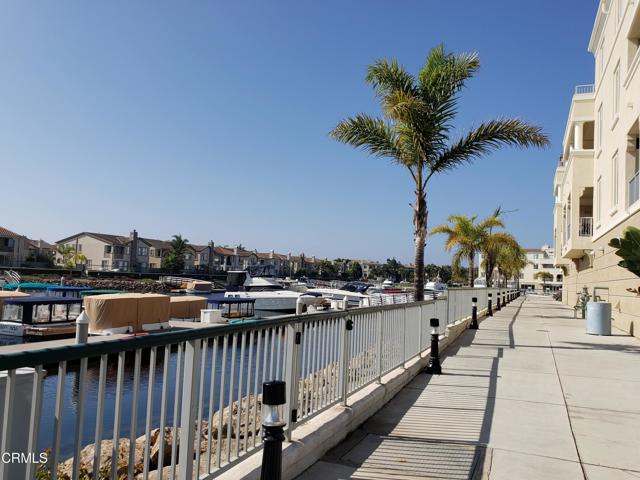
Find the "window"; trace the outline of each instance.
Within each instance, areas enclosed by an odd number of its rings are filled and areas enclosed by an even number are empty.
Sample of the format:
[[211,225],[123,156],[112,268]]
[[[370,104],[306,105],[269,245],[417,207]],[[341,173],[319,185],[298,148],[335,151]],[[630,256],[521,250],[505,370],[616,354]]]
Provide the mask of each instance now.
[[102,260],[101,265],[102,268],[108,268],[108,260]]
[[612,158],[611,171],[611,187],[612,199],[611,197],[612,205],[612,209],[616,209],[614,208],[617,207],[619,198],[619,181],[618,179],[619,175],[619,171],[618,152],[616,152]]
[[595,217],[596,225],[599,226],[601,217],[601,204],[602,204],[601,200],[602,190],[601,186],[602,182],[602,178],[601,176],[597,179],[596,186],[596,200]]
[[536,270],[540,267],[539,266],[536,262],[536,264],[533,264],[533,269]]
[[138,255],[143,256],[147,256],[148,254],[148,248],[146,247],[138,247]]
[[542,268],[549,269],[550,269],[554,268],[553,264],[542,264]]
[[535,259],[538,259],[539,255],[537,253],[533,255],[534,260]]
[[200,256],[200,260],[203,262],[208,262],[208,255],[206,253],[202,253]]
[[88,268],[92,268],[92,261],[91,259],[87,259],[86,263],[86,267]]
[[77,247],[77,252],[82,252],[82,244],[78,244]]
[[620,63],[619,60],[614,70],[613,79],[613,99],[612,97],[613,105],[613,116],[616,120],[619,114],[620,92]]
[[601,103],[598,109],[597,116],[597,128],[598,148],[600,149],[602,148],[603,128],[603,107],[602,103]]
[[105,245],[104,247],[104,251],[105,255],[110,254],[112,252],[112,248],[111,245]]

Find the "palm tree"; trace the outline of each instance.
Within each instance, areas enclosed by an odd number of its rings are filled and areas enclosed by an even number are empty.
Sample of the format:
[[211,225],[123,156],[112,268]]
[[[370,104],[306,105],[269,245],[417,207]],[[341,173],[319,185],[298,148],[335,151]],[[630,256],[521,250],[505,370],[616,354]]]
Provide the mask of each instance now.
[[428,182],[437,174],[451,170],[505,145],[525,147],[548,145],[548,139],[539,127],[530,125],[518,119],[502,119],[485,122],[452,141],[453,121],[457,114],[458,94],[465,84],[478,70],[480,63],[477,53],[452,54],[445,51],[444,45],[432,49],[417,76],[411,74],[395,60],[380,59],[368,68],[366,80],[372,87],[380,101],[385,119],[362,114],[343,120],[330,133],[331,137],[341,142],[364,149],[376,157],[387,157],[408,170],[414,183],[415,202],[413,206],[413,216],[415,251],[415,273],[414,277],[416,301],[424,299],[424,251],[427,235],[428,208],[426,199]]
[[76,251],[75,247],[71,246],[66,246],[62,244],[58,244],[56,248],[56,252],[60,255],[59,262],[63,264],[63,268],[71,270],[75,268],[76,265],[84,265],[87,261],[87,257],[83,254]]
[[534,278],[542,280],[543,284],[543,292],[546,291],[546,285],[547,281],[551,281],[554,278],[552,273],[545,271],[539,271],[541,272],[537,272],[534,276]]
[[185,255],[188,245],[189,240],[182,237],[180,233],[174,236],[170,242],[170,248],[168,253],[164,256],[163,255],[162,264],[163,268],[168,269],[175,273],[181,272],[184,268],[185,262]]
[[445,250],[449,251],[455,247],[457,248],[452,260],[453,270],[458,271],[463,260],[468,260],[469,266],[469,286],[474,287],[474,273],[475,257],[481,250],[486,243],[490,231],[494,228],[504,226],[501,220],[495,216],[491,216],[479,223],[476,223],[476,217],[469,217],[462,215],[453,215],[448,218],[448,224],[438,226],[431,231],[431,235],[442,233],[448,235],[445,245]]
[[[504,231],[494,232],[491,227],[485,236],[481,250],[483,258],[482,265],[485,270],[485,279],[487,287],[493,286],[493,273],[497,267],[500,267],[499,256],[502,252],[503,267],[507,257],[504,256],[505,252],[510,250],[517,251],[521,248],[514,236]],[[500,275],[500,269],[498,268],[499,272]]]
[[524,249],[523,249],[514,238],[513,241],[504,243],[498,249],[496,257],[496,265],[500,278],[504,278],[504,286],[506,287],[507,278],[516,278],[518,289],[519,287],[519,277],[520,273],[528,263]]

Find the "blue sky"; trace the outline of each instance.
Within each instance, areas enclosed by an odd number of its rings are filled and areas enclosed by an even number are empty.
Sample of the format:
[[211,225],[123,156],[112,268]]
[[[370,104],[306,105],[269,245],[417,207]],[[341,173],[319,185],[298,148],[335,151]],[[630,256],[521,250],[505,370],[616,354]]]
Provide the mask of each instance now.
[[[361,112],[380,112],[364,77],[366,66],[379,57],[394,57],[415,73],[432,47],[443,41],[450,51],[479,51],[482,68],[462,95],[457,126],[462,129],[494,117],[516,116],[543,126],[553,142],[549,150],[503,150],[432,182],[429,193],[430,227],[443,222],[451,213],[486,216],[497,206],[517,211],[506,216],[508,227],[528,248],[552,241],[552,178],[559,153],[573,86],[593,81],[592,57],[586,50],[597,6],[597,0],[515,2],[511,0],[442,2],[410,0],[175,2],[70,2],[28,2],[15,0],[0,2],[0,171],[2,199],[0,226],[51,242],[82,230],[126,234],[134,227],[144,236],[166,238],[179,231],[194,243],[241,244],[252,248],[333,257],[412,260],[411,183],[405,170],[329,139],[327,133],[341,118]],[[428,241],[427,262],[448,262],[441,237]]]

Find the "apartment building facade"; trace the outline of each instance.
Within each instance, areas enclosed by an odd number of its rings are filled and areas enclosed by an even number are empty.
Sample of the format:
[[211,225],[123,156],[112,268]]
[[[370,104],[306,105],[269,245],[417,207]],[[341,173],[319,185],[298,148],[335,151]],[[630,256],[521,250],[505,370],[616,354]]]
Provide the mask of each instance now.
[[639,150],[640,88],[640,2],[627,0],[601,0],[593,27],[588,49],[595,57],[594,84],[576,87],[571,103],[563,143],[563,151],[554,176],[554,228],[555,264],[564,270],[563,302],[575,306],[580,291],[586,286],[592,292],[594,287],[606,287],[613,307],[614,324],[624,330],[640,336],[640,298],[625,289],[639,285],[640,280],[628,271],[617,266],[619,259],[608,244],[612,238],[621,236],[626,226],[640,227],[640,190],[639,186],[640,156]]
[[26,260],[27,250],[27,238],[10,230],[0,226],[0,266],[8,267],[19,266]]
[[519,278],[519,287],[535,292],[550,293],[557,291],[562,287],[564,276],[563,270],[555,265],[555,253],[553,248],[548,245],[544,245],[537,249],[529,248],[525,249],[527,260],[527,264],[520,273]]

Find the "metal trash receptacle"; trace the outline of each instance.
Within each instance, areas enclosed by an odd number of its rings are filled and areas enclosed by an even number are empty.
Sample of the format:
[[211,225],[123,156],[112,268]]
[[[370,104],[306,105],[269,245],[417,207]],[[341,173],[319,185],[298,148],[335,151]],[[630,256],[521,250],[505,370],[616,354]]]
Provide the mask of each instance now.
[[611,303],[605,302],[598,302],[590,301],[587,304],[586,319],[586,333],[593,335],[611,335],[611,318],[612,312]]

